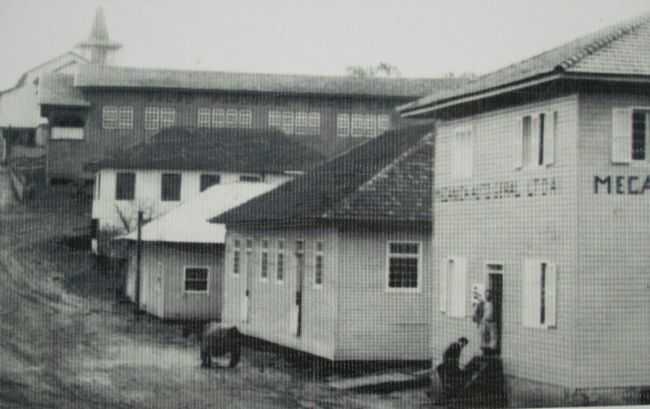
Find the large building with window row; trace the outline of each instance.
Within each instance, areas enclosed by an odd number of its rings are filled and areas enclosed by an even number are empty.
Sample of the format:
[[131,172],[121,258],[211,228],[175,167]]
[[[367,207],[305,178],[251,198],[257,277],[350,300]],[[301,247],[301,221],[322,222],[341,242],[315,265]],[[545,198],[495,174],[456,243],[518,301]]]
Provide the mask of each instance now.
[[453,88],[465,81],[461,79],[362,78],[327,76],[157,69],[110,66],[119,45],[110,41],[104,17],[99,10],[89,40],[82,44],[89,57],[89,63],[79,65],[74,73],[44,75],[38,89],[41,114],[47,119],[49,130],[47,171],[49,179],[92,179],[92,174],[84,170],[84,165],[104,159],[118,149],[144,142],[159,130],[170,127],[279,129],[292,138],[328,156],[335,155],[404,121],[395,112],[394,107],[434,91]]
[[[560,388],[558,396],[579,397],[578,404],[639,402],[641,390],[650,386],[650,369],[645,358],[650,350],[650,251],[650,221],[648,210],[650,203],[650,128],[648,121],[650,66],[650,14],[602,30],[480,78],[458,90],[434,94],[398,108],[405,117],[438,118],[434,164],[433,215],[434,219],[433,260],[433,287],[432,344],[434,356],[441,356],[447,344],[464,335],[470,339],[469,355],[479,352],[480,336],[472,319],[471,291],[493,290],[499,340],[497,348],[508,376]],[[567,401],[546,403],[566,405]]]

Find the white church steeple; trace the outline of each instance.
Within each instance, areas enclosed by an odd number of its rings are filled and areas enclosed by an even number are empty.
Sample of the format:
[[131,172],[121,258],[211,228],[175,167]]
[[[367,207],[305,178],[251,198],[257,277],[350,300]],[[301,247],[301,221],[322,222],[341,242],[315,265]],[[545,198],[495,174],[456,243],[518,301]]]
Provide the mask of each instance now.
[[110,58],[114,52],[123,46],[119,43],[110,41],[109,35],[103,11],[102,6],[98,7],[90,34],[87,40],[78,44],[77,47],[85,58],[92,64],[106,65],[110,63]]

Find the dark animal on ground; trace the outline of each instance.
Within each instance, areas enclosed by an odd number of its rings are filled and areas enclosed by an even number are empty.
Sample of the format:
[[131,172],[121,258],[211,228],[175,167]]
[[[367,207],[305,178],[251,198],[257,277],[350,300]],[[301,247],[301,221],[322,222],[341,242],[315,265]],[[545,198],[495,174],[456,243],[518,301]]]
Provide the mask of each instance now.
[[223,356],[230,353],[230,358],[229,367],[232,368],[236,367],[240,360],[241,354],[241,338],[238,329],[234,326],[221,323],[211,322],[205,326],[201,341],[201,350],[200,355],[203,368],[210,368],[212,364],[212,356],[216,357]]

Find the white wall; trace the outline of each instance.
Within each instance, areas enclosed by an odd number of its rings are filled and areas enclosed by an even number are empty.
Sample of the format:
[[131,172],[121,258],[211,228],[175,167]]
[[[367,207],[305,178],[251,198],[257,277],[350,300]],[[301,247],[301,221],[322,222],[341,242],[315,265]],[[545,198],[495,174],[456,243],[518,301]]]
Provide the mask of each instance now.
[[46,123],[47,119],[40,117],[40,107],[38,101],[38,84],[34,83],[42,74],[52,72],[73,73],[76,65],[82,61],[79,57],[72,54],[65,54],[36,68],[29,72],[24,82],[21,86],[6,93],[0,96],[0,127],[18,127],[35,128],[41,123]]
[[[244,173],[215,172],[199,171],[149,170],[126,170],[104,169],[96,174],[94,198],[92,208],[92,219],[99,219],[99,230],[116,228],[124,231],[124,224],[121,219],[119,212],[121,212],[129,222],[131,231],[136,225],[138,210],[143,210],[145,218],[154,218],[163,214],[195,196],[200,193],[200,175],[207,173],[221,175],[221,184],[239,182],[239,177]],[[116,173],[123,172],[134,172],[136,175],[134,200],[124,201],[115,201]],[[161,181],[163,173],[181,173],[181,196],[180,201],[161,201]],[[286,175],[266,175],[263,182],[279,185],[294,177]]]

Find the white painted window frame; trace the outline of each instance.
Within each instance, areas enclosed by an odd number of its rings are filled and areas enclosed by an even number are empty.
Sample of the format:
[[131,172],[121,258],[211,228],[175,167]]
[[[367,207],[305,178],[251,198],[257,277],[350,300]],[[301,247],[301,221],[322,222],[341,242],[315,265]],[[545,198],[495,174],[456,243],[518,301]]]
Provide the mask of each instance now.
[[346,138],[351,137],[350,114],[346,113],[338,113],[336,117],[337,137]]
[[[541,258],[534,258],[528,257],[523,259],[522,274],[527,274],[526,268],[527,262],[535,263],[536,267],[541,267],[541,264],[552,265],[555,270],[555,282],[554,284],[555,288],[554,301],[555,303],[552,307],[554,311],[553,323],[549,324],[548,321],[542,325],[538,316],[533,324],[526,322],[524,303],[527,301],[526,294],[526,280],[523,276],[521,282],[522,283],[521,288],[522,299],[521,310],[522,318],[521,325],[526,328],[550,330],[551,329],[557,329],[558,307],[558,281],[557,264],[549,259]],[[547,298],[549,293],[548,289],[544,289],[544,293]],[[541,291],[541,288],[534,288],[535,291]],[[546,299],[547,311],[549,303]],[[541,274],[541,269],[536,272]],[[547,283],[550,281],[547,278]],[[541,311],[537,311],[538,314]]]
[[[422,282],[423,278],[422,271],[422,242],[413,240],[390,240],[386,242],[385,253],[385,291],[391,293],[421,293],[422,289]],[[392,257],[407,258],[413,258],[417,260],[417,274],[416,278],[417,282],[417,287],[390,287],[390,261]],[[417,254],[407,253],[392,253],[390,248],[392,244],[416,244],[418,249]]]
[[[463,319],[467,318],[468,314],[467,302],[468,289],[469,289],[467,281],[469,276],[468,267],[468,258],[464,256],[455,255],[444,257],[440,261],[438,282],[439,310],[450,318]],[[451,273],[449,269],[451,261],[456,266],[463,266],[464,270],[458,269],[463,273],[461,282],[464,286],[459,289],[463,299],[458,303],[463,307],[459,315],[455,312],[450,300],[454,294],[454,289],[450,284]]]
[[160,108],[153,106],[146,106],[144,112],[144,129],[154,131],[160,129]]
[[106,130],[113,130],[118,129],[119,125],[119,107],[115,106],[104,106],[102,109],[102,128]]
[[[476,137],[473,124],[454,127],[452,133],[448,139],[450,166],[450,179],[455,180],[464,180],[471,179],[474,174],[474,156]],[[460,135],[466,135],[469,131],[469,147],[462,145]],[[469,149],[466,153],[465,149]]]
[[212,112],[210,108],[206,108],[205,107],[201,108],[198,108],[197,115],[197,127],[202,128],[208,128],[212,127]]
[[[202,266],[196,265],[184,265],[183,270],[183,275],[182,286],[184,294],[199,295],[210,295],[210,281],[211,272],[209,266],[201,265]],[[186,290],[187,276],[187,269],[199,269],[206,270],[206,291],[192,290]]]

